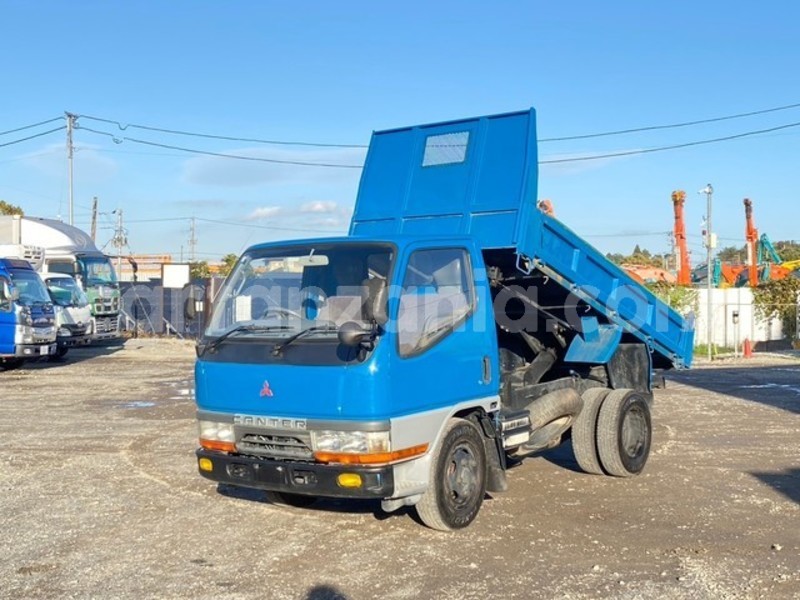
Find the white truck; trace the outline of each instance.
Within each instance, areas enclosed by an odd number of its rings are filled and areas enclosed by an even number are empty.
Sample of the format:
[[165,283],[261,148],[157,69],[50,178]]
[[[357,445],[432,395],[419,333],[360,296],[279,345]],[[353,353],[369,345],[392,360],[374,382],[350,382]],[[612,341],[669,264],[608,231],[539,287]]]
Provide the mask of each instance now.
[[70,348],[91,343],[92,319],[90,304],[88,298],[73,277],[62,273],[40,272],[39,274],[46,286],[54,306],[57,337],[57,358],[63,358]]
[[[88,299],[91,312],[91,334],[93,340],[120,338],[120,316],[121,302],[119,286],[111,260],[97,248],[89,235],[77,228],[57,220],[23,216],[0,216],[0,247],[32,263],[38,272],[61,273],[74,277]],[[38,255],[39,248],[43,249],[43,255]]]

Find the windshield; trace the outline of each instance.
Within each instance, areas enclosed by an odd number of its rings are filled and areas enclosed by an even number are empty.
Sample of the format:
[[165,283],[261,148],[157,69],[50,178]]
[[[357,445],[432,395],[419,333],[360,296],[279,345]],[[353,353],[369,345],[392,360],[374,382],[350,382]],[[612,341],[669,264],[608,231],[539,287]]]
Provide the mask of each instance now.
[[74,279],[70,277],[47,277],[45,282],[50,293],[55,303],[61,306],[72,306],[83,307],[88,304],[88,299],[84,292],[79,287]]
[[84,285],[90,286],[101,285],[111,285],[117,283],[117,278],[110,260],[106,257],[101,257],[85,257],[78,259],[81,274],[84,279]]
[[378,277],[387,280],[394,256],[394,248],[386,244],[328,243],[256,250],[244,255],[229,276],[214,303],[214,310],[205,333],[206,337],[217,337],[244,325],[260,326],[246,330],[251,335],[266,335],[287,337],[310,327],[318,327],[321,333],[349,321],[363,322],[362,293],[366,280]]
[[25,269],[12,269],[10,272],[11,279],[19,294],[18,304],[29,306],[44,303],[50,303],[51,301],[46,288],[39,276],[34,271]]

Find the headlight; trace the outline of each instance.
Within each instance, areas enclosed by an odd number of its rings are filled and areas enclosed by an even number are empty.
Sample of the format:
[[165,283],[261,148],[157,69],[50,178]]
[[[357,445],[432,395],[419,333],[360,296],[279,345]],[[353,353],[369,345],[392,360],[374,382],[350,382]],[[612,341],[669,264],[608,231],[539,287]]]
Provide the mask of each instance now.
[[65,327],[60,327],[58,330],[57,335],[61,337],[69,337],[72,335],[71,334],[70,330]]
[[20,320],[23,325],[28,326],[32,326],[33,322],[31,312],[29,306],[23,306],[20,311]]
[[199,438],[203,440],[225,442],[233,443],[235,440],[234,427],[232,423],[225,423],[210,421],[198,421]]
[[369,432],[357,431],[337,431],[323,430],[323,431],[311,431],[312,449],[316,452],[347,453],[359,454],[385,452],[391,452],[390,431]]

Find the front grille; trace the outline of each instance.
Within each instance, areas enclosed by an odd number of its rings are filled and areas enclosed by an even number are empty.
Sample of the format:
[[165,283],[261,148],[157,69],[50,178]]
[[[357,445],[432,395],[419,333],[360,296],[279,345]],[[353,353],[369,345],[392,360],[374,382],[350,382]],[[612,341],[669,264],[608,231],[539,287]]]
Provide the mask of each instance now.
[[68,330],[72,335],[82,335],[86,333],[88,325],[82,324],[80,325],[76,324],[68,323],[61,326]]
[[277,458],[301,460],[313,460],[313,453],[308,443],[299,437],[280,435],[273,435],[250,433],[245,433],[237,444],[237,449],[240,453]]
[[111,333],[117,331],[117,318],[103,318],[101,319],[96,319],[95,332],[98,333]]

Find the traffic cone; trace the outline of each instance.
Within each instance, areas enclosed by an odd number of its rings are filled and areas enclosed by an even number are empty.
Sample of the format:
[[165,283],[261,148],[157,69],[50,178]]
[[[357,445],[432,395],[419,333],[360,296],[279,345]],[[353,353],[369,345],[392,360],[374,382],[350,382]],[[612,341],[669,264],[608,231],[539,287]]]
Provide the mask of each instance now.
[[744,342],[743,343],[743,354],[744,358],[752,358],[753,355],[751,343],[749,339],[750,338],[745,338]]

